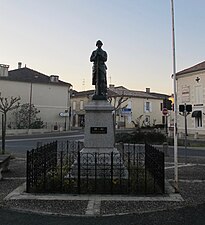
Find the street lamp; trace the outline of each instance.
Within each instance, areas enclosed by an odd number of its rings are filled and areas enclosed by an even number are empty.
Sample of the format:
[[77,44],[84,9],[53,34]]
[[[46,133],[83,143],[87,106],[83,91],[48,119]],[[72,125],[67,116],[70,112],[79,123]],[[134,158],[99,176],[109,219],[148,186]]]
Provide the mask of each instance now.
[[174,19],[174,2],[175,1],[171,0],[172,24],[172,38],[173,56],[173,77],[174,95],[174,183],[175,191],[178,192],[179,192],[178,181],[178,155],[177,138],[177,94],[176,77],[176,65],[175,48],[175,36]]

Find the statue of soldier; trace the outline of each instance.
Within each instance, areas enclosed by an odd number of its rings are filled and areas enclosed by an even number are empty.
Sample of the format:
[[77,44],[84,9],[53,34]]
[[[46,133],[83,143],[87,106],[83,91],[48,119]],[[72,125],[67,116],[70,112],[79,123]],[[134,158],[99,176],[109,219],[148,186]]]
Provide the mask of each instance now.
[[92,85],[95,85],[95,93],[93,97],[93,100],[107,100],[107,83],[106,72],[107,68],[105,64],[105,63],[107,60],[107,53],[103,50],[102,49],[102,45],[103,45],[102,41],[98,40],[96,43],[97,48],[96,50],[92,52],[90,59],[91,62],[93,62],[92,75]]

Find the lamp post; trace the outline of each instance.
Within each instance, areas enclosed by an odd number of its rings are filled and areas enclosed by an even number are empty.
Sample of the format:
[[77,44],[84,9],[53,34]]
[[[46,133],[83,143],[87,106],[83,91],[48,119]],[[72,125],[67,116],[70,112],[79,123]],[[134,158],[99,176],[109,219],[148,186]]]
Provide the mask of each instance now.
[[173,58],[173,78],[174,96],[174,183],[175,191],[178,192],[179,192],[178,181],[178,154],[177,137],[177,93],[176,76],[176,65],[175,48],[175,35],[174,18],[174,2],[175,1],[171,0],[171,6],[172,24],[172,40]]

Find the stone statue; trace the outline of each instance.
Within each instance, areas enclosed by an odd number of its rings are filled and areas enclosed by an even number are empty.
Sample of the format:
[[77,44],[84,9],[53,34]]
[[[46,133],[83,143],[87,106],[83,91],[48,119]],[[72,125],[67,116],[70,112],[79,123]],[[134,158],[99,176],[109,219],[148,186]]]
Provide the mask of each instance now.
[[107,60],[107,54],[102,48],[103,43],[99,40],[96,43],[97,48],[96,50],[92,52],[90,59],[91,62],[93,62],[92,75],[92,85],[95,85],[95,93],[93,97],[93,100],[107,100],[107,83],[106,72],[107,68],[105,64],[105,63]]

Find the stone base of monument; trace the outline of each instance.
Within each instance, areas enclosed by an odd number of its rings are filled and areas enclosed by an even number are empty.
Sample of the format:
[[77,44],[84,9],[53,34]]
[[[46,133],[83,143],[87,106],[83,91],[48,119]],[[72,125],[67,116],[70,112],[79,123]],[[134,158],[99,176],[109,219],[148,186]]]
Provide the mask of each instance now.
[[[127,179],[128,177],[128,172],[122,160],[122,158],[120,154],[117,149],[113,148],[111,153],[110,150],[112,149],[98,149],[98,151],[97,151],[93,149],[84,148],[80,153],[78,157],[81,157],[76,160],[72,166],[71,171],[71,177],[76,177],[80,176],[81,178],[96,179]],[[101,151],[103,150],[104,152]]]
[[84,148],[80,152],[77,159],[72,166],[71,171],[71,177],[76,177],[80,176],[81,178],[110,179],[110,178],[117,179],[127,179],[128,175],[128,171],[126,167],[118,150],[114,146],[114,128],[112,112],[114,108],[105,100],[94,100],[85,106],[86,115],[85,113],[85,129]]

